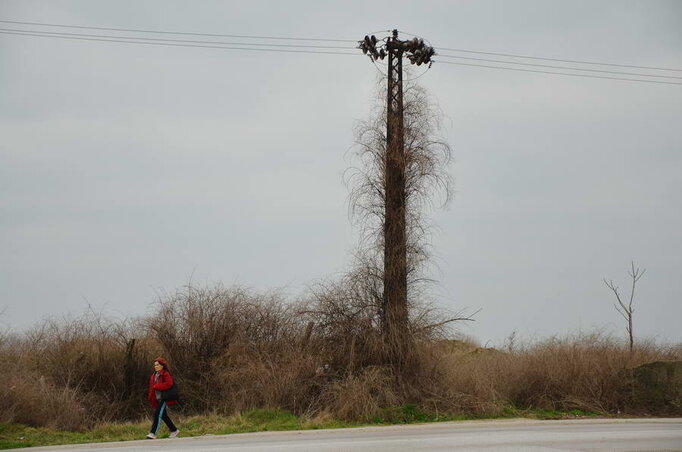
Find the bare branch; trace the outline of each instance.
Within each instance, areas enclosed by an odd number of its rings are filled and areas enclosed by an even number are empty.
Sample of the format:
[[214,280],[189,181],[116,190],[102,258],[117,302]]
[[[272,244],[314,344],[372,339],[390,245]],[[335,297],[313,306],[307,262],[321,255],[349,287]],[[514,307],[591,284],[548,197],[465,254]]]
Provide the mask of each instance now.
[[636,284],[646,272],[646,269],[640,269],[639,267],[635,267],[634,261],[631,261],[631,266],[628,273],[632,280],[630,297],[627,306],[621,299],[618,287],[614,284],[612,280],[607,281],[605,278],[603,280],[605,284],[614,294],[617,300],[617,304],[614,303],[614,307],[619,314],[626,320],[626,331],[628,332],[630,351],[632,353],[634,344],[633,331],[633,316],[634,310],[633,306]]

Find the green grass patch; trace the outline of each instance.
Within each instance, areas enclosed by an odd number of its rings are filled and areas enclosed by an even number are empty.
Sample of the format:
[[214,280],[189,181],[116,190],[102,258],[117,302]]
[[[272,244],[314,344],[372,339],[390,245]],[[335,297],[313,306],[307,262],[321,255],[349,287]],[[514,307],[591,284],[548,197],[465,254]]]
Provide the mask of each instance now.
[[[357,426],[362,424],[344,422],[332,419],[310,419],[298,417],[287,411],[276,409],[256,409],[232,416],[211,415],[184,417],[178,416],[175,420],[181,431],[181,437],[203,436],[208,434],[218,435],[264,431],[275,431],[338,428]],[[150,424],[149,420],[135,423],[102,424],[86,432],[64,431],[46,428],[35,428],[18,424],[0,424],[0,449],[5,449],[52,445],[135,440],[144,439],[149,430]],[[169,436],[163,424],[157,437],[162,438]]]
[[607,416],[603,413],[593,412],[578,410],[565,411],[537,409],[538,410],[522,410],[507,406],[502,408],[497,412],[486,414],[469,415],[465,414],[438,413],[421,411],[414,405],[408,404],[403,406],[386,408],[381,410],[378,416],[372,419],[371,424],[386,425],[451,421],[477,420],[515,418],[524,418],[548,420],[569,419],[586,417]]
[[[476,416],[426,412],[411,404],[402,406],[385,408],[369,422],[350,422],[324,417],[310,419],[296,416],[288,411],[277,409],[256,409],[232,416],[211,415],[184,417],[178,416],[176,420],[183,437],[269,431],[345,428],[372,425],[387,425],[466,420],[510,418],[559,419],[594,416],[603,416],[603,413],[587,412],[578,410],[568,411],[538,410],[518,410],[508,407],[493,415],[484,415]],[[135,423],[102,424],[86,432],[63,431],[46,428],[35,428],[17,424],[0,424],[0,449],[5,449],[52,445],[120,441],[143,439],[149,430],[150,423],[146,420]],[[168,433],[163,424],[158,438],[168,437]]]
[[566,419],[588,417],[603,417],[607,415],[603,413],[579,410],[562,411],[552,410],[535,410],[522,417],[531,417],[539,419],[544,419],[548,420],[555,419]]

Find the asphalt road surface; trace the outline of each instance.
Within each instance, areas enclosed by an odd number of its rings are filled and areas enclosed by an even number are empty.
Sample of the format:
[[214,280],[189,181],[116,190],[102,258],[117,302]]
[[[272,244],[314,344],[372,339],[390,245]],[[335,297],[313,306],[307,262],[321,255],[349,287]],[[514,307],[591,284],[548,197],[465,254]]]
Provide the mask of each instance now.
[[189,438],[164,439],[97,444],[33,448],[32,451],[132,451],[169,452],[190,451],[309,452],[354,451],[474,451],[478,452],[493,451],[507,452],[518,451],[546,452],[557,451],[682,451],[682,419],[633,419],[629,420],[578,420],[544,421],[518,420],[474,421],[401,426],[355,428],[351,429],[253,433]]

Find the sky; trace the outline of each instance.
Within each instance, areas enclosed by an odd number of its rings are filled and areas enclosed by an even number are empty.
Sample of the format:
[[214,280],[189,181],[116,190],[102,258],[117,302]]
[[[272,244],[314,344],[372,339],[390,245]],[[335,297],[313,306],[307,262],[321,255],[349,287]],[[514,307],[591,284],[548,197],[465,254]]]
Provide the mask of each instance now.
[[[359,50],[353,55],[305,54],[158,46],[0,34],[0,328],[21,331],[50,316],[79,315],[89,306],[113,316],[124,317],[148,314],[159,296],[187,284],[239,284],[259,290],[279,289],[294,299],[318,280],[338,276],[350,267],[358,236],[348,217],[348,190],[342,176],[350,161],[356,123],[369,116],[379,71]],[[454,196],[447,209],[432,211],[435,297],[443,309],[481,311],[460,330],[484,344],[500,344],[511,334],[530,340],[599,329],[624,338],[624,321],[613,308],[614,297],[601,279],[613,279],[628,296],[630,262],[647,270],[635,292],[635,337],[682,342],[682,95],[682,86],[521,72],[438,63],[418,79],[438,103],[444,115],[442,134],[453,148]],[[342,1],[132,1],[0,0],[0,20],[180,32],[356,40],[373,31],[380,37],[393,28],[425,38],[435,47],[653,67],[682,69],[682,1]],[[682,76],[682,72],[581,65],[585,68]],[[2,29],[49,30],[40,26],[0,23]],[[60,32],[112,34],[104,31],[51,28]],[[164,35],[176,39],[236,40]],[[457,53],[461,56],[502,59],[484,54]],[[515,60],[539,64],[562,64],[550,61]],[[321,43],[354,47],[352,42]]]

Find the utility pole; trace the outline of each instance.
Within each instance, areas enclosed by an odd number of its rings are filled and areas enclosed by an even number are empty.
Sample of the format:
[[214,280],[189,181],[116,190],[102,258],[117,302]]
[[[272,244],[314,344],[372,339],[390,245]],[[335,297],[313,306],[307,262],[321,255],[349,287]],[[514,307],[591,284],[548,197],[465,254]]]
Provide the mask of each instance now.
[[406,220],[406,157],[404,145],[403,82],[402,60],[405,55],[413,65],[431,64],[430,58],[435,54],[435,50],[417,38],[405,41],[398,40],[398,30],[393,30],[391,36],[379,42],[375,36],[366,36],[357,46],[374,61],[388,57],[386,129],[387,136],[384,176],[384,223],[383,227],[384,241],[384,270],[383,274],[382,331],[389,355],[388,359],[393,364],[399,366],[404,365],[410,349],[407,297],[407,243]]

